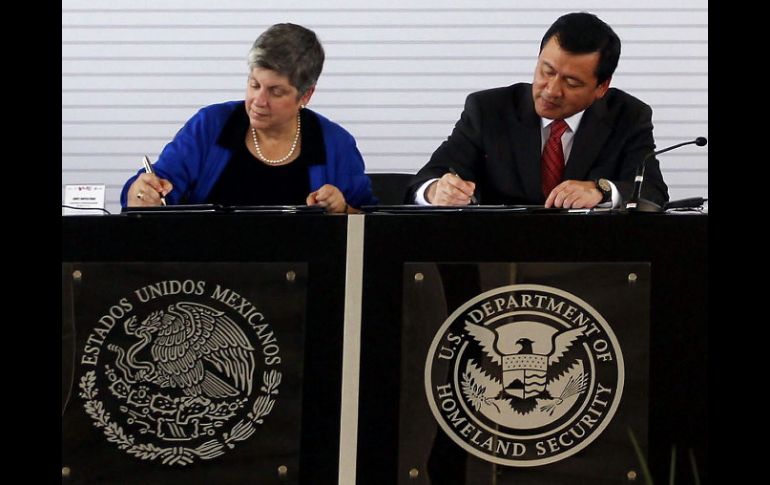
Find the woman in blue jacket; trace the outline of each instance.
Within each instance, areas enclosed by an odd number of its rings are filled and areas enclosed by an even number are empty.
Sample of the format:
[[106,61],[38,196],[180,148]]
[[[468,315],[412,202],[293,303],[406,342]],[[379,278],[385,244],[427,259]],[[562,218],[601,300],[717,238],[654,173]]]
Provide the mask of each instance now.
[[229,206],[248,205],[320,205],[328,212],[345,213],[375,202],[369,178],[364,174],[364,163],[353,136],[337,124],[305,107],[311,99],[324,62],[324,51],[314,32],[301,26],[286,23],[273,25],[256,39],[248,55],[249,73],[245,101],[232,101],[201,108],[184,126],[163,150],[153,168],[154,174],[141,171],[126,182],[121,194],[121,205],[126,206],[158,206],[163,196],[168,204],[212,203]]

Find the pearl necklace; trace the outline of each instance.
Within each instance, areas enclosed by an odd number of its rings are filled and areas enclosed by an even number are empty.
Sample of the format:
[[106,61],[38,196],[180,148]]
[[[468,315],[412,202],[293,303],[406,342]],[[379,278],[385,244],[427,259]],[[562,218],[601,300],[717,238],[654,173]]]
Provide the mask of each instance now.
[[301,126],[300,119],[300,115],[298,111],[297,118],[297,128],[296,133],[289,152],[286,156],[276,160],[267,159],[262,153],[258,142],[255,129],[253,127],[251,128],[252,136],[256,152],[259,159],[268,164],[272,165],[276,165],[284,162],[292,156],[294,152],[300,136]]

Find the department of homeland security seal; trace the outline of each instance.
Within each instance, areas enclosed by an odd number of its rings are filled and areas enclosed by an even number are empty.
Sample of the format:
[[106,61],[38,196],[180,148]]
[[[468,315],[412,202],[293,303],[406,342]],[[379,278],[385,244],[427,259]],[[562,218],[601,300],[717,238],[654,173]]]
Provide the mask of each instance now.
[[283,374],[279,371],[281,360],[278,342],[266,318],[253,304],[230,289],[221,287],[208,288],[205,281],[165,280],[136,290],[112,305],[94,326],[80,354],[79,394],[85,411],[110,442],[132,456],[169,465],[188,465],[196,459],[208,460],[220,456],[251,436],[274,408]]
[[450,438],[468,452],[490,462],[512,466],[539,466],[565,459],[583,449],[599,436],[612,419],[622,396],[624,377],[623,357],[617,339],[605,319],[585,301],[563,290],[539,285],[511,285],[490,290],[465,303],[448,317],[432,341],[425,365],[425,389],[429,405],[436,420]]

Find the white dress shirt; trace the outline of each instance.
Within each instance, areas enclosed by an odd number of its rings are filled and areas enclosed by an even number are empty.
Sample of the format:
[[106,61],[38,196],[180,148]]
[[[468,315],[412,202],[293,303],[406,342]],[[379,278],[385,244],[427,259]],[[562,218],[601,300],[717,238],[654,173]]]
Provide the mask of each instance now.
[[[568,126],[561,138],[562,146],[565,160],[565,164],[568,162],[572,147],[575,134],[578,128],[585,110],[584,110],[564,119]],[[427,189],[431,184],[440,179],[434,178],[425,182],[415,193],[415,202],[419,205],[433,205],[426,200],[425,195]],[[545,118],[541,118],[541,155],[550,134],[551,124],[554,120]],[[612,190],[612,198],[611,202],[600,204],[599,207],[609,207],[616,208],[620,206],[620,194],[614,183],[610,182]]]

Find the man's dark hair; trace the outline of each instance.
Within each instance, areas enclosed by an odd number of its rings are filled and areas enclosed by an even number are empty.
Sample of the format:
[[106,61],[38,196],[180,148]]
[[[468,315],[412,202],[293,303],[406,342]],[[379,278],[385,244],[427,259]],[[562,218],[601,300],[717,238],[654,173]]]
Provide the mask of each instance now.
[[596,69],[597,85],[610,78],[616,69],[620,55],[621,45],[620,39],[610,26],[594,15],[586,12],[577,12],[563,15],[554,22],[543,36],[540,47],[540,52],[553,35],[563,50],[573,54],[585,54],[599,51],[599,61]]

